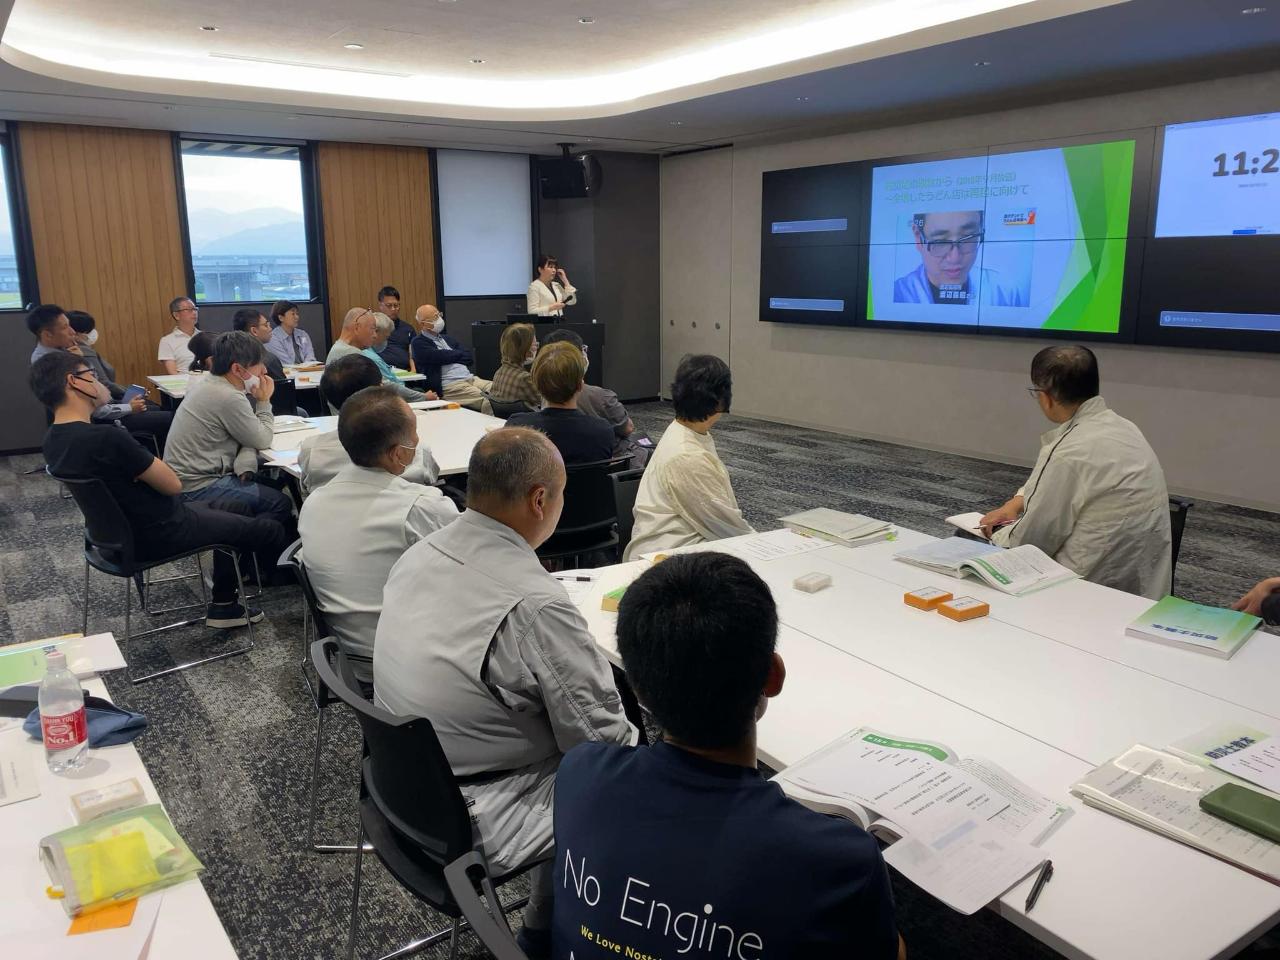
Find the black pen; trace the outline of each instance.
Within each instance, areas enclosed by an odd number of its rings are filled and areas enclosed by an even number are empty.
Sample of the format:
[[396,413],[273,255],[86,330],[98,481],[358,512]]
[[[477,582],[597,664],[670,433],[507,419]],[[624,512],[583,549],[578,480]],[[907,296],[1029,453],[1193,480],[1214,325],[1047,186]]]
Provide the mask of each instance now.
[[1024,912],[1029,912],[1035,905],[1040,895],[1043,888],[1051,878],[1053,874],[1053,866],[1051,860],[1046,860],[1042,866],[1034,883],[1026,902]]
[[556,579],[564,581],[583,582],[593,582],[594,577],[588,576],[577,576],[553,575]]

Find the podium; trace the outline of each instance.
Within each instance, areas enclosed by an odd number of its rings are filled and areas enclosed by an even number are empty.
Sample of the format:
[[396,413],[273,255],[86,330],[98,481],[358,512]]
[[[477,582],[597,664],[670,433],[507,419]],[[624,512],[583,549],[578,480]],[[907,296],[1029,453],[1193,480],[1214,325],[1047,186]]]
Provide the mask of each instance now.
[[[546,337],[555,329],[567,329],[581,337],[587,349],[590,360],[585,382],[602,387],[605,365],[605,323],[575,322],[554,318],[537,318],[539,322],[533,323],[539,343],[544,343]],[[471,326],[475,374],[484,379],[492,379],[501,362],[499,342],[508,320],[475,322]],[[522,318],[518,322],[529,322]]]

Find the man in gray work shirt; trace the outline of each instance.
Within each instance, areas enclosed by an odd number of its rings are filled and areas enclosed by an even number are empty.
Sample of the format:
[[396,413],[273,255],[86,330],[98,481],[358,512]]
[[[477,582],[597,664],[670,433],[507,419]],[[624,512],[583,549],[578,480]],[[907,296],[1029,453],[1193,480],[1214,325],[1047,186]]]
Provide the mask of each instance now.
[[263,345],[248,332],[236,331],[219,335],[214,343],[211,374],[186,394],[173,419],[164,458],[181,480],[184,500],[233,502],[254,516],[268,516],[293,531],[293,513],[290,499],[274,488],[255,482],[259,450],[270,449],[275,431],[271,403],[275,382],[265,372]]
[[[473,448],[468,471],[467,509],[458,519],[410,547],[390,570],[376,633],[373,663],[376,702],[394,713],[429,718],[470,806],[474,829],[493,870],[500,874],[553,855],[552,808],[555,774],[564,752],[585,741],[630,745],[636,732],[626,719],[608,665],[564,586],[543,569],[534,551],[553,533],[562,511],[566,472],[558,451],[542,433],[525,428],[511,427],[488,434]],[[552,864],[544,863],[531,874],[532,893],[521,941],[549,944]]]

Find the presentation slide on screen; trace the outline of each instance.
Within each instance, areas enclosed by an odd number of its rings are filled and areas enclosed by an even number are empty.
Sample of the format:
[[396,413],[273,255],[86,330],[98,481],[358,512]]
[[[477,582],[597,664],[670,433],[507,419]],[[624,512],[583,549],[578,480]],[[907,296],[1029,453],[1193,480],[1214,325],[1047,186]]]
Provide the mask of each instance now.
[[868,316],[870,320],[988,327],[1046,329],[1110,334],[1119,330],[1135,147],[1132,139],[1113,142],[873,167],[868,264]]
[[1172,125],[1165,127],[1155,233],[1156,237],[1196,237],[1249,236],[1280,233],[1280,113]]

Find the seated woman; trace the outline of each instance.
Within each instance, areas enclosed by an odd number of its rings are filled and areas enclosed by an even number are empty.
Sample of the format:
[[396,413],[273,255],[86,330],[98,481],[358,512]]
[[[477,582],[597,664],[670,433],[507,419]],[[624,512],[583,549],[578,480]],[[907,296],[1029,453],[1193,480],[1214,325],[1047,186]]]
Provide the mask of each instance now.
[[709,431],[730,408],[732,389],[731,372],[723,360],[711,355],[687,355],[678,366],[672,388],[672,398],[676,416],[656,446],[641,481],[635,502],[633,535],[623,558],[628,561],[646,553],[755,532],[740,512],[727,470],[718,456]]
[[507,403],[523,402],[529,411],[537,411],[542,405],[542,398],[534,384],[528,368],[538,350],[534,327],[530,324],[518,323],[507,326],[503,332],[500,341],[501,364],[493,378],[489,393],[491,400]]
[[216,335],[205,332],[199,332],[189,340],[188,347],[193,355],[189,370],[190,374],[202,374],[208,372],[212,366],[213,345]]

